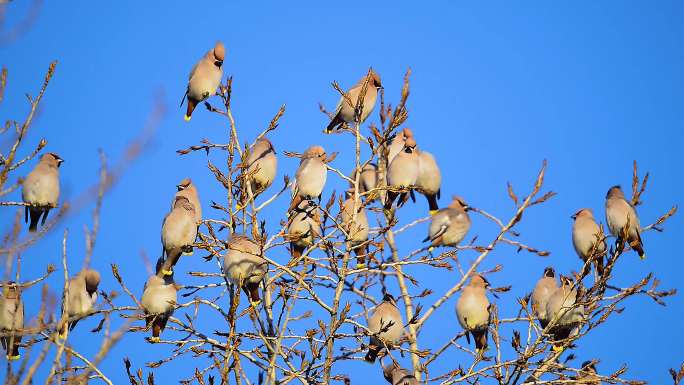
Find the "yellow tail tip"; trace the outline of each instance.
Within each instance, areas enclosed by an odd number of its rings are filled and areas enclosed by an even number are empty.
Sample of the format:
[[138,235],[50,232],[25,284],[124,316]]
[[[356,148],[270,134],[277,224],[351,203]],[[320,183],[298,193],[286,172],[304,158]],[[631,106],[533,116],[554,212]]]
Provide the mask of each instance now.
[[160,337],[154,337],[154,336],[149,338],[150,343],[156,343],[160,342]]
[[364,263],[357,263],[356,265],[356,269],[363,269],[367,267],[368,266]]
[[552,345],[552,350],[555,352],[560,352],[564,350],[564,347],[560,345]]
[[21,355],[7,355],[6,357],[8,361],[15,361],[20,359],[21,357]]
[[184,115],[184,119],[186,122],[191,120],[191,116],[187,115]]
[[439,210],[430,210],[429,213],[430,217],[431,216],[435,215],[438,211]]
[[261,300],[255,301],[251,301],[250,299],[250,305],[255,308],[259,306],[260,305],[262,301]]
[[646,254],[643,254],[639,256],[642,261],[646,259]]
[[191,251],[183,252],[182,255],[188,256],[192,256],[194,253],[194,249],[189,250]]
[[429,252],[433,252],[435,248],[434,246],[430,246],[428,249]]
[[161,271],[163,275],[168,276],[172,275],[173,273],[173,271],[172,270],[168,270],[162,269]]

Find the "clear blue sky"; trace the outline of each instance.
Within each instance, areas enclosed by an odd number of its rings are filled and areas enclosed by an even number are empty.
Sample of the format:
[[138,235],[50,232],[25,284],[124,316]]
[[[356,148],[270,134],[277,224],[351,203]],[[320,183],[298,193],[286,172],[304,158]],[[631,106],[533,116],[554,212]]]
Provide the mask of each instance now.
[[[513,315],[515,299],[529,292],[546,264],[565,272],[579,267],[570,239],[571,214],[581,207],[591,207],[602,220],[605,193],[614,183],[629,188],[633,158],[652,176],[639,213],[645,225],[682,200],[684,65],[684,3],[673,1],[650,3],[637,1],[492,3],[487,6],[443,1],[424,8],[408,2],[345,2],[345,7],[330,8],[316,1],[297,5],[284,1],[252,8],[249,2],[203,4],[164,2],[145,6],[132,2],[46,2],[31,30],[8,46],[0,47],[0,64],[10,69],[6,101],[0,104],[1,118],[23,119],[27,106],[23,93],[35,93],[51,59],[60,62],[22,154],[43,136],[50,140],[47,148],[66,159],[62,169],[63,198],[73,197],[97,178],[99,147],[104,148],[114,163],[143,124],[160,89],[168,112],[150,149],[129,171],[105,200],[94,264],[104,275],[103,290],[120,290],[108,272],[110,263],[118,263],[129,286],[139,295],[147,274],[140,254],[158,255],[160,224],[179,180],[190,175],[200,188],[206,217],[217,216],[209,207],[210,201],[224,202],[223,191],[206,169],[206,156],[200,152],[180,158],[174,151],[204,139],[227,142],[226,121],[199,108],[190,124],[184,123],[179,105],[191,66],[218,38],[226,44],[225,72],[234,76],[233,108],[243,140],[252,138],[265,127],[283,102],[288,109],[272,139],[277,150],[301,151],[314,142],[343,153],[335,165],[351,159],[348,138],[320,134],[327,121],[318,110],[317,102],[333,107],[338,95],[329,85],[334,79],[347,88],[372,66],[381,74],[388,98],[396,103],[405,70],[412,67],[409,126],[414,129],[419,146],[435,154],[444,174],[442,206],[453,193],[501,217],[508,217],[514,208],[506,195],[506,181],[511,181],[518,192],[528,192],[543,158],[550,162],[545,187],[559,193],[551,202],[529,210],[519,228],[526,243],[553,252],[547,259],[505,248],[485,260],[484,269],[503,263],[504,271],[490,278],[494,285],[514,285],[498,302],[502,314]],[[599,372],[610,373],[627,363],[631,368],[625,376],[662,384],[669,381],[667,369],[681,364],[684,336],[680,326],[684,303],[681,295],[669,299],[666,309],[645,298],[628,300],[626,311],[582,340],[575,352],[578,364],[586,359],[600,358]],[[681,214],[668,221],[665,232],[644,234],[648,259],[642,262],[632,252],[619,262],[616,284],[632,283],[648,272],[655,272],[664,288],[684,289],[680,275],[684,268],[677,246],[684,224]],[[145,344],[142,334],[129,334],[114,350],[101,369],[117,383],[127,382],[120,358],[128,354],[136,366],[168,356],[170,348]],[[60,264],[60,229],[24,255],[23,278],[39,277],[46,263]],[[453,314],[454,298],[436,313],[421,337],[433,349],[445,334],[454,336],[460,329]],[[90,209],[68,219],[70,269],[80,268],[84,246],[82,226],[90,223]],[[342,366],[356,384],[383,383],[378,368],[355,360]],[[198,361],[187,358],[155,371],[158,383],[173,383],[193,370]],[[96,318],[78,324],[73,347],[89,356],[97,350],[89,330],[97,324]],[[439,293],[459,279],[454,273],[432,276],[422,270],[415,273],[421,284]],[[182,273],[193,270],[215,271],[215,265],[203,263],[198,255],[181,260],[179,282],[194,282]],[[468,365],[471,358],[454,352],[431,373]],[[27,2],[16,0],[7,7],[6,20],[11,25],[25,15]],[[407,254],[426,230],[424,225],[399,240],[402,251]],[[477,216],[471,233],[490,240],[495,228]],[[400,211],[403,223],[426,213],[424,200]],[[287,202],[283,198],[267,213],[273,226],[282,218]],[[38,287],[25,295],[28,317],[37,314]],[[294,174],[296,160],[281,160],[279,175]],[[7,229],[13,210],[0,210],[2,230]],[[326,194],[343,185],[332,175]],[[60,272],[49,281],[54,290],[62,286]],[[469,261],[475,256],[464,252],[460,257]],[[435,294],[422,302],[427,305],[435,301]]]

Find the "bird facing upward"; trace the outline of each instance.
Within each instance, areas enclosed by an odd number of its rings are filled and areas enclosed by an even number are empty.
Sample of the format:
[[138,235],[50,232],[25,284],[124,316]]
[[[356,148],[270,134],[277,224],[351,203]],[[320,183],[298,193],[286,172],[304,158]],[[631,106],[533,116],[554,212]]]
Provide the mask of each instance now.
[[[612,186],[609,190],[606,196],[606,201],[605,205],[606,211],[606,220],[611,233],[622,241],[627,241],[632,249],[636,251],[641,259],[645,259],[645,254],[641,237],[641,228],[639,219],[634,208],[625,198],[625,196],[620,186]],[[627,234],[627,238],[623,240],[623,229]]]

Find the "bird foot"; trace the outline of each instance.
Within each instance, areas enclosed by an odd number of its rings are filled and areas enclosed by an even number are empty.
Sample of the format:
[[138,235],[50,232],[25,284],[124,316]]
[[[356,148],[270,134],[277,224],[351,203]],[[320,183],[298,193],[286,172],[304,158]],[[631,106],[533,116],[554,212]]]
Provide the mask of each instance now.
[[159,343],[160,341],[160,337],[153,337],[155,336],[151,337],[150,336],[149,341],[151,343]]
[[21,357],[21,355],[7,355],[6,357],[8,361],[15,361],[20,359]]

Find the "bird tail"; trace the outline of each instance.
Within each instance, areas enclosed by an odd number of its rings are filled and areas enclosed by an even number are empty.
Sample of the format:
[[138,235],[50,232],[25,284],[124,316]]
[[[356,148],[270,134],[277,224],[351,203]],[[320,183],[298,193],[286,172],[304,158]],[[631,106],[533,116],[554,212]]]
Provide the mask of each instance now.
[[259,283],[248,282],[245,284],[245,288],[248,295],[251,303],[256,304],[257,304],[261,301],[258,289],[259,287]]
[[187,101],[187,108],[186,113],[183,120],[187,121],[191,120],[191,117],[193,112],[197,105],[198,101],[188,96]]
[[30,218],[29,231],[32,232],[36,232],[37,230],[38,223],[39,223],[42,212],[42,210],[38,208],[30,208],[29,210]]
[[366,255],[368,252],[368,246],[366,245],[367,246],[360,247],[355,250],[355,251],[357,258],[357,263],[356,268],[361,269],[359,268],[364,268],[366,265]]
[[630,243],[630,247],[632,247],[638,254],[641,260],[644,260],[646,257],[640,237],[639,238]]
[[472,331],[474,337],[476,348],[479,351],[483,351],[487,349],[488,343],[488,330],[489,329],[485,328],[482,330],[478,330]]
[[304,250],[304,248],[297,245],[293,242],[292,241],[290,245],[291,249],[291,254],[292,260],[296,260],[301,257],[302,254]]
[[326,128],[325,133],[330,133],[334,130],[339,128],[344,122],[345,121],[341,118],[339,112],[330,122]]
[[367,353],[364,360],[370,363],[374,363],[380,350],[381,349],[377,346],[370,345]]
[[435,194],[426,194],[425,196],[428,202],[430,214],[432,215],[434,213],[439,209],[437,201],[437,195]]
[[161,268],[162,275],[169,275],[173,274],[173,268],[176,264],[182,254],[182,248],[177,248],[166,251],[166,258]]
[[387,210],[391,210],[392,206],[393,203],[398,194],[394,192],[390,191],[387,191],[387,194],[385,203],[384,208]]

